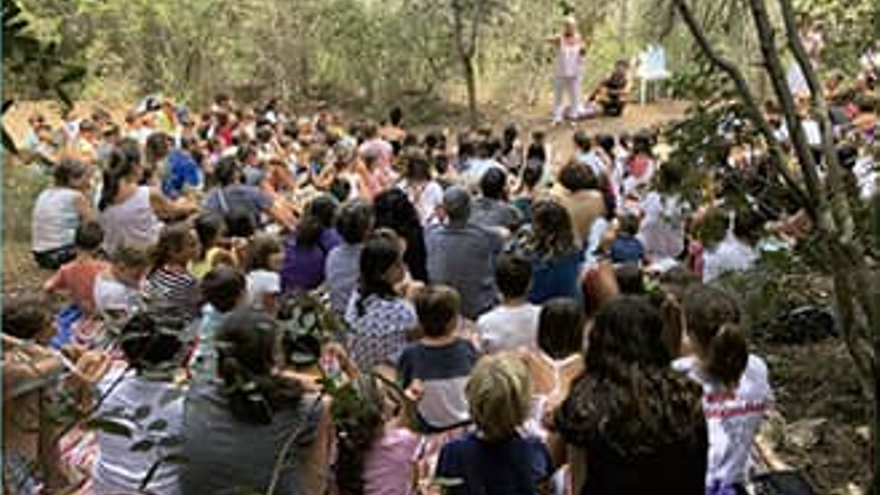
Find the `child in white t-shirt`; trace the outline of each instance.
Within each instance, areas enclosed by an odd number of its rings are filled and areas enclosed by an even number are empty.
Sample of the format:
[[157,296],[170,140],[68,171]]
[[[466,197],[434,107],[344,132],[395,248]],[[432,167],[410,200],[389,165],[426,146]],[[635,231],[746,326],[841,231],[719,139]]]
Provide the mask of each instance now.
[[516,349],[524,346],[535,350],[540,307],[530,303],[527,298],[531,285],[531,262],[521,255],[509,254],[499,258],[496,270],[496,283],[503,297],[503,302],[492,310],[480,316],[477,323],[481,349],[487,353]]
[[261,234],[254,237],[249,246],[245,267],[247,272],[247,303],[256,309],[263,310],[273,315],[277,312],[277,297],[281,290],[280,271],[282,267],[284,254],[281,242],[276,236],[269,234]]
[[121,246],[112,254],[110,268],[96,277],[94,288],[94,300],[96,311],[100,314],[123,318],[140,310],[144,304],[144,300],[142,292],[142,282],[151,262],[145,248],[126,246]]

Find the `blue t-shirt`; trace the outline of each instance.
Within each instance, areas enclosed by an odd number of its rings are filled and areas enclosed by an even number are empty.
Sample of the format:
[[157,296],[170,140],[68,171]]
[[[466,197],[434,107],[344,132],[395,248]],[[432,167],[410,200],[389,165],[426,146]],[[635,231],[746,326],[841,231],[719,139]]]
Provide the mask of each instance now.
[[400,356],[398,365],[402,386],[407,387],[416,379],[423,381],[424,393],[418,404],[418,414],[428,432],[433,429],[443,429],[459,425],[469,420],[468,404],[465,394],[467,379],[479,356],[477,350],[469,341],[459,338],[448,344],[442,345],[426,345],[419,342],[409,345]]
[[627,263],[640,262],[644,257],[644,248],[642,244],[637,238],[626,236],[619,236],[612,245],[611,252],[611,259],[613,263]]
[[532,255],[532,286],[528,298],[532,304],[541,304],[553,298],[564,297],[572,298],[578,301],[583,300],[580,285],[581,266],[583,261],[583,252],[579,250],[568,254],[548,259],[535,254]]
[[183,193],[185,186],[198,187],[201,183],[201,171],[198,165],[191,155],[185,151],[175,148],[167,158],[166,163],[166,167],[162,175],[161,190],[164,195],[171,199],[176,199]]
[[539,439],[532,437],[524,438],[518,435],[501,441],[489,442],[480,439],[476,433],[469,433],[443,446],[440,454],[435,474],[437,477],[462,481],[458,485],[451,487],[446,493],[450,495],[534,495],[538,494],[537,485],[546,480],[553,474],[553,465],[548,450]]

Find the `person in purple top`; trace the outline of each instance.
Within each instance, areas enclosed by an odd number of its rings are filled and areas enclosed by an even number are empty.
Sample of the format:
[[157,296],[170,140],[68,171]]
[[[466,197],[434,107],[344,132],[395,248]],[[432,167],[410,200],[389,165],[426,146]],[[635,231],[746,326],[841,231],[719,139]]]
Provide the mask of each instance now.
[[297,290],[313,290],[323,283],[325,275],[325,263],[328,253],[343,241],[333,225],[338,206],[337,202],[332,196],[324,195],[316,198],[308,205],[295,233],[290,236],[285,243],[283,267],[281,273],[281,288],[284,293]]

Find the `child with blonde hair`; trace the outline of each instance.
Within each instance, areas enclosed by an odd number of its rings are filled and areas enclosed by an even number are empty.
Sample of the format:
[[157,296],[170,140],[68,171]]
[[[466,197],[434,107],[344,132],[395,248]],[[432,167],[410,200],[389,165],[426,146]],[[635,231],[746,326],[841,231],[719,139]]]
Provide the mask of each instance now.
[[466,392],[471,416],[476,426],[475,430],[443,446],[435,473],[437,477],[455,481],[447,493],[454,495],[484,494],[489,495],[538,493],[540,485],[549,480],[554,470],[549,451],[539,438],[521,434],[521,426],[529,416],[531,401],[531,382],[527,368],[520,358],[511,353],[500,353],[482,358],[471,374],[466,387]]

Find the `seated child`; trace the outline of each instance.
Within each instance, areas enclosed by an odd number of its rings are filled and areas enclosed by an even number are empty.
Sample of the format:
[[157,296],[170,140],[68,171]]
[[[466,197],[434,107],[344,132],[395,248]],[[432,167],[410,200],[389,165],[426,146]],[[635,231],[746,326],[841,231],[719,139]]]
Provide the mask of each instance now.
[[[144,308],[144,299],[141,291],[143,279],[150,266],[150,260],[147,250],[143,248],[123,245],[116,249],[110,261],[110,267],[96,277],[94,291],[94,299],[96,312],[104,319],[117,320],[133,314]],[[89,346],[102,344],[95,341],[102,335],[97,334],[83,337]]]
[[195,219],[194,228],[199,239],[200,253],[196,260],[190,262],[188,268],[189,272],[198,279],[203,278],[206,273],[219,264],[224,263],[232,265],[236,264],[234,253],[223,246],[226,227],[223,217],[217,214],[209,212],[200,215]]
[[541,310],[538,327],[537,342],[537,350],[531,350],[525,353],[524,357],[532,382],[533,397],[531,431],[538,435],[544,435],[542,420],[546,410],[552,409],[554,404],[558,404],[567,396],[572,381],[584,371],[583,351],[586,320],[583,310],[575,300],[568,298],[556,298],[547,302]]
[[466,379],[478,358],[477,350],[470,342],[457,336],[460,298],[457,292],[446,286],[426,287],[416,295],[415,305],[423,337],[406,347],[400,356],[397,367],[403,387],[421,389],[421,395],[417,408],[417,414],[423,429],[427,431],[440,431],[452,428],[469,421],[468,407],[464,391]]
[[202,280],[200,286],[202,295],[206,303],[202,308],[202,316],[200,320],[195,326],[195,345],[188,366],[189,371],[195,380],[209,381],[217,378],[216,367],[217,353],[214,343],[214,336],[215,332],[222,322],[224,317],[242,305],[246,299],[246,280],[244,275],[241,271],[225,265],[221,265],[209,271]]
[[477,324],[482,351],[488,353],[511,350],[524,346],[534,348],[536,344],[537,325],[540,308],[526,300],[531,286],[531,262],[523,256],[514,254],[505,254],[498,261],[496,272],[496,282],[504,300],[500,305],[479,317]]
[[334,419],[337,444],[337,460],[334,467],[335,480],[340,493],[361,493],[365,495],[408,495],[412,493],[417,482],[414,458],[419,448],[421,437],[409,429],[404,398],[396,395],[376,378],[363,376],[347,384],[359,399],[351,408],[338,401],[331,404],[331,412]]
[[247,294],[248,304],[256,309],[263,310],[270,314],[275,314],[277,310],[277,297],[281,291],[281,282],[280,271],[282,267],[284,254],[281,242],[273,234],[257,234],[250,243],[245,263],[247,286]]
[[143,284],[143,290],[148,305],[151,309],[185,319],[190,322],[196,319],[199,314],[200,297],[198,293],[198,281],[187,269],[188,264],[197,258],[199,253],[199,241],[196,233],[186,221],[165,225],[159,235],[158,241],[152,252],[152,265]]
[[635,214],[627,213],[620,218],[617,236],[611,247],[611,259],[614,264],[634,263],[638,264],[644,261],[645,256],[644,252],[644,248],[641,242],[636,236],[639,230],[639,219]]
[[517,356],[507,353],[483,357],[474,369],[467,383],[466,392],[470,413],[477,427],[477,431],[469,433],[445,445],[441,451],[435,474],[439,478],[462,480],[450,488],[444,493],[452,495],[536,494],[540,485],[549,480],[554,470],[550,454],[541,439],[522,435],[518,429],[528,417],[532,398],[528,369]]
[[68,297],[72,304],[59,314],[59,332],[52,342],[53,347],[59,347],[71,340],[74,325],[78,325],[91,319],[95,314],[94,287],[98,275],[109,267],[109,263],[96,257],[96,253],[103,243],[103,231],[99,223],[94,221],[86,221],[77,228],[75,235],[76,258],[62,266],[43,286],[45,292],[52,294],[62,294]]

